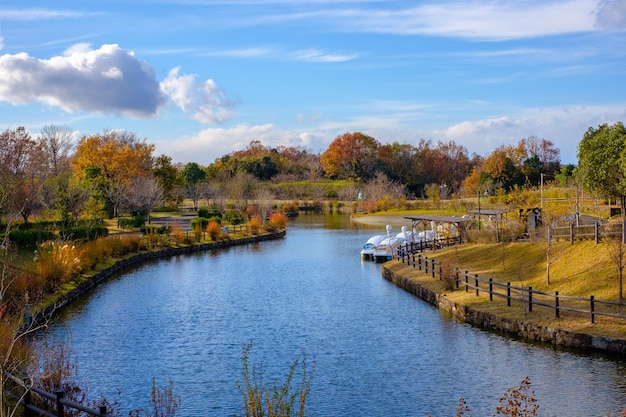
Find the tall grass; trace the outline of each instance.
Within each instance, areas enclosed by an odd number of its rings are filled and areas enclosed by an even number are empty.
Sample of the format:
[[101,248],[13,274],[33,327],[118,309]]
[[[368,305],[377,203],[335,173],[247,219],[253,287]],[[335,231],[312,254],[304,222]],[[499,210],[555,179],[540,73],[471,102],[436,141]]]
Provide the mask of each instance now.
[[[252,345],[249,343],[243,347],[242,358],[243,370],[242,375],[243,381],[237,383],[237,387],[242,395],[244,403],[245,417],[306,417],[305,408],[306,402],[311,388],[312,372],[308,367],[305,355],[293,362],[283,383],[270,385],[265,382],[262,369],[250,364],[249,356]],[[298,366],[301,370],[301,381],[298,387],[293,387],[293,381]]]

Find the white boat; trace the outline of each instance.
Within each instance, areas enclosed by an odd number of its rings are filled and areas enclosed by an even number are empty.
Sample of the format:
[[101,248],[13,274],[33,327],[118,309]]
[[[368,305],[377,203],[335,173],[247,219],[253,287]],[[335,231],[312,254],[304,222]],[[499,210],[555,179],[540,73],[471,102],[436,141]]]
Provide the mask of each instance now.
[[373,257],[375,262],[385,262],[391,260],[398,252],[399,248],[407,243],[407,232],[403,226],[403,230],[397,235],[392,237],[388,237],[381,241],[374,249]]
[[373,259],[374,251],[376,246],[380,244],[383,240],[388,237],[385,235],[377,235],[370,237],[364,245],[361,251],[361,257],[364,259],[369,260]]

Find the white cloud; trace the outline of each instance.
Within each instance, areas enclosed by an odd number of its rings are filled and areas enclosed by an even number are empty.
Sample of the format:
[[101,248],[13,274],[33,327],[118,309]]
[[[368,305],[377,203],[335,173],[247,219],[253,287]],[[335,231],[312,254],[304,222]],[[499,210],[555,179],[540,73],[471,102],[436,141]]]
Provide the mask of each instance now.
[[311,62],[324,62],[328,63],[337,62],[343,62],[352,60],[358,57],[356,54],[332,54],[322,51],[315,49],[308,49],[294,52],[293,56],[296,60],[300,61]]
[[196,75],[179,75],[180,68],[178,67],[171,70],[166,78],[161,83],[161,90],[180,108],[184,111],[192,113],[192,118],[203,123],[221,123],[232,117],[233,110],[235,105],[217,85],[214,81],[210,79],[202,83],[196,82]]
[[134,53],[122,49],[117,45],[103,45],[98,49],[92,49],[88,43],[80,43],[67,48],[62,55],[46,59],[38,59],[25,53],[0,55],[0,100],[16,105],[24,105],[36,102],[60,108],[67,112],[81,111],[138,118],[154,118],[169,97],[177,107],[190,114],[192,118],[203,123],[220,123],[232,117],[234,105],[212,79],[197,83],[195,75],[179,75],[179,68],[174,68],[159,85],[151,66],[135,57]]
[[354,30],[409,35],[427,35],[482,39],[514,39],[592,31],[594,27],[594,10],[598,1],[592,0],[570,0],[566,1],[531,1],[451,2],[433,3],[411,8],[399,10],[365,11],[344,11],[342,18],[344,24]]
[[70,18],[82,18],[95,15],[100,13],[86,13],[67,10],[61,10],[38,8],[26,8],[22,9],[8,8],[0,9],[0,15],[4,21],[8,20],[15,21],[28,21],[53,19]]
[[19,105],[37,102],[59,107],[68,112],[83,111],[143,118],[154,117],[164,98],[161,93],[152,68],[146,63],[134,57],[132,53],[123,50],[117,45],[103,45],[98,49],[92,50],[85,44],[79,44],[65,51],[64,55],[45,59],[38,59],[22,53],[12,55],[8,54],[0,56],[0,100]]
[[518,143],[520,139],[533,135],[552,141],[561,150],[561,159],[563,163],[577,163],[577,146],[589,127],[596,127],[603,123],[611,124],[623,119],[626,115],[626,105],[617,105],[613,106],[576,106],[535,109],[529,109],[518,112],[514,115],[488,118],[457,123],[445,128],[432,131],[434,140],[453,140],[467,147],[470,152],[475,152],[480,155],[486,155],[501,145],[512,145]]
[[616,30],[621,31],[626,30],[626,0],[602,0],[598,7],[596,24],[599,28],[609,30]]
[[259,140],[265,146],[285,146],[304,147],[316,152],[325,150],[336,135],[331,135],[321,131],[298,131],[286,129],[277,129],[273,124],[255,125],[240,124],[229,128],[210,128],[202,130],[195,135],[182,137],[172,141],[162,141],[156,142],[156,153],[170,155],[175,162],[196,162],[203,165],[211,164],[218,158],[237,150],[244,150],[252,140]]

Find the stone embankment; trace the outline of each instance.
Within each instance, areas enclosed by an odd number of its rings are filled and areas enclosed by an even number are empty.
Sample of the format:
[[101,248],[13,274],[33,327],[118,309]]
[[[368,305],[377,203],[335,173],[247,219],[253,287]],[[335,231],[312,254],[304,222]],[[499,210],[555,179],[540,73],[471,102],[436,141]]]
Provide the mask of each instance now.
[[112,266],[101,271],[88,278],[75,288],[58,299],[54,304],[39,312],[32,318],[36,322],[41,323],[47,318],[69,304],[76,299],[115,274],[123,272],[134,266],[139,265],[144,262],[156,259],[185,254],[195,253],[241,245],[282,238],[286,234],[285,230],[280,232],[237,239],[185,246],[177,247],[170,247],[148,252],[137,254],[117,262]]
[[553,344],[551,345],[621,354],[626,354],[626,340],[598,336],[594,336],[542,326],[522,320],[510,320],[496,316],[490,313],[485,313],[449,300],[445,295],[441,295],[387,268],[383,264],[382,273],[383,277],[397,286],[414,295],[420,299],[442,310],[450,313],[461,321],[489,330],[498,331],[517,336],[525,340]]

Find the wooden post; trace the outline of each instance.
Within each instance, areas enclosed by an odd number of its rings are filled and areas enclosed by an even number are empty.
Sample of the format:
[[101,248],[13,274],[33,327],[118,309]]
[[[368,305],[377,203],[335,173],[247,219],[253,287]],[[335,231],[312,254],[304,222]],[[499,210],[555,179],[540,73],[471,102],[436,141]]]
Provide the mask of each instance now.
[[31,391],[29,387],[32,387],[32,382],[29,380],[25,380],[26,390],[23,401],[24,403],[24,416],[27,417],[33,417],[36,415],[34,411],[30,409],[31,401],[32,403],[31,396]]
[[443,274],[442,267],[440,264],[439,269],[439,279],[442,280],[443,280]]
[[559,294],[557,290],[555,293],[555,304],[556,314],[556,318],[560,318],[559,301]]
[[459,287],[459,270],[457,267],[455,273],[455,277],[456,289],[460,288]]
[[490,301],[493,301],[493,279],[491,278],[489,278],[489,293]]
[[468,284],[468,280],[469,274],[468,276],[468,271],[465,271],[465,291],[468,292],[469,285]]
[[415,252],[413,252],[412,255],[412,260],[413,266],[415,269]]
[[62,391],[57,391],[54,393],[56,396],[56,416],[59,417],[64,417],[64,407],[60,400],[62,400],[64,396],[64,392]]
[[480,295],[479,294],[479,287],[478,274],[475,274],[475,282],[476,296]]
[[432,267],[431,269],[432,277],[435,278],[435,260],[433,257],[432,262]]
[[590,297],[590,309],[591,319],[591,323],[594,324],[595,320],[595,316],[594,312],[595,302],[594,297],[592,294]]
[[574,242],[574,225],[572,222],[570,225],[570,242],[573,246]]
[[594,227],[594,234],[595,244],[597,245],[599,242],[599,223],[597,222],[595,222]]
[[510,282],[507,282],[507,306],[510,307],[511,305],[511,287]]
[[528,288],[528,294],[529,310],[527,311],[532,312],[532,288],[530,285]]

